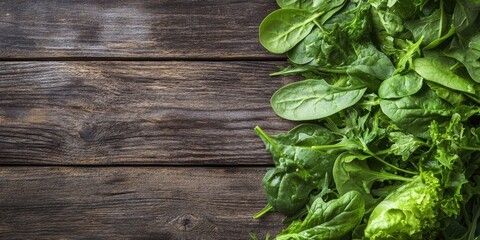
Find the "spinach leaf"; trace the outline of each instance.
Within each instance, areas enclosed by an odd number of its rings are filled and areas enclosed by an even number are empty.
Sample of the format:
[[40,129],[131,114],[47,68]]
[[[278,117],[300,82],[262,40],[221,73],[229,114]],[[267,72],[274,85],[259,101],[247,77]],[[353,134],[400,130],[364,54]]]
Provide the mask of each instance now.
[[398,74],[391,77],[382,82],[380,86],[378,91],[378,95],[382,98],[387,99],[395,98],[399,98],[412,95],[418,92],[422,87],[423,83],[423,79],[419,75],[414,72],[409,72],[406,74]]
[[293,223],[289,227],[276,237],[277,240],[299,239],[306,240],[312,239],[327,240],[333,240],[341,238],[349,232],[361,222],[364,214],[364,202],[360,193],[355,191],[351,191],[336,199],[324,202],[322,198],[318,198],[312,205],[306,217],[302,222],[298,221]]
[[416,58],[413,62],[415,71],[425,79],[444,86],[454,90],[461,91],[466,93],[475,94],[475,83],[468,79],[462,77],[454,73],[450,68],[450,67],[454,65],[454,61],[452,59],[444,57],[427,57],[423,58]]
[[384,114],[389,117],[392,121],[407,132],[413,134],[418,137],[427,138],[429,137],[428,129],[431,121],[435,120],[440,123],[444,123],[448,120],[447,116],[450,116],[453,112],[453,108],[439,97],[430,89],[424,89],[417,93],[417,94],[397,99],[382,99],[379,103]]
[[415,20],[409,21],[405,23],[406,28],[411,31],[416,41],[423,38],[422,45],[426,46],[443,35],[443,33],[447,31],[450,25],[446,18],[445,13],[441,10],[437,8],[431,15]]
[[373,7],[371,11],[373,24],[374,28],[378,31],[384,30],[388,35],[394,36],[400,34],[405,28],[403,23],[404,19],[400,16],[392,12],[386,5],[386,1],[374,1],[376,2],[380,2],[380,4],[372,4]]
[[[310,46],[320,40],[320,31],[318,28],[314,28],[306,37],[293,48],[287,52],[287,55],[289,59],[292,63],[299,64],[306,64],[314,60],[317,54],[317,50],[313,48],[313,50]],[[314,50],[313,52],[311,51]]]
[[471,36],[463,36],[463,45],[461,42],[460,38],[457,38],[451,43],[449,48],[444,51],[444,55],[454,58],[463,64],[467,70],[471,78],[478,83],[480,83],[480,48],[475,49],[473,46],[476,42],[480,42],[480,32],[475,35]]
[[324,118],[353,105],[361,99],[366,89],[364,86],[357,86],[341,87],[327,84],[324,80],[315,80],[311,79],[290,84],[285,86],[280,89],[272,96],[271,103],[272,107],[276,114],[277,114],[283,118],[291,120],[311,120]]
[[331,9],[341,5],[346,1],[344,0],[291,0],[277,0],[277,4],[282,8],[287,8],[304,9],[312,11],[318,10],[325,11],[331,10]]
[[311,146],[320,145],[328,145],[335,139],[330,131],[320,126],[312,124],[304,124],[298,126],[287,133],[273,136],[267,135],[260,127],[254,128],[258,135],[263,141],[267,149],[272,155],[274,159],[275,168],[269,170],[263,180],[263,186],[267,194],[267,198],[270,206],[277,211],[289,215],[293,214],[300,209],[304,207],[308,200],[312,191],[321,188],[326,174],[331,173],[334,162],[335,156],[320,150],[311,149]]
[[432,82],[427,82],[427,85],[435,92],[437,96],[455,106],[459,106],[466,101],[465,95],[460,92],[456,91],[455,91],[438,84],[436,84]]
[[[312,191],[318,187],[309,182],[307,173],[303,172],[298,173],[294,171],[288,171],[287,169],[279,168],[271,168],[266,174],[263,179],[263,186],[267,195],[267,199],[269,204],[274,210],[287,215],[291,215],[305,206]],[[286,168],[298,168],[294,162],[285,161]]]
[[363,45],[364,44],[355,46],[355,51],[358,57],[348,68],[347,73],[351,76],[356,77],[365,81],[370,81],[374,82],[378,79],[383,80],[389,78],[393,73],[395,68],[387,56],[376,48],[373,44],[369,44]]
[[453,18],[453,23],[455,28],[457,32],[461,32],[463,31],[475,23],[476,20],[479,13],[480,6],[480,2],[474,3],[476,2],[465,0],[456,0],[457,3],[454,10],[452,20]]
[[279,9],[268,15],[262,22],[259,28],[259,36],[260,42],[265,48],[274,53],[284,53],[291,49],[309,34],[315,25],[313,21],[320,16],[323,12],[312,14],[309,10],[295,9]]

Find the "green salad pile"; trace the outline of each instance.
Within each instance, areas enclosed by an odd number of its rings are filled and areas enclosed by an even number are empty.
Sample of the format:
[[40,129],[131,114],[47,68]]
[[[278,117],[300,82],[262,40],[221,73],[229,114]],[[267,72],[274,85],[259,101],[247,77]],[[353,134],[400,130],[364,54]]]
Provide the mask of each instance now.
[[307,79],[289,84],[278,90],[271,98],[271,105],[277,115],[288,120],[299,121],[299,125],[287,133],[269,135],[257,126],[255,130],[272,156],[275,167],[268,170],[262,182],[269,204],[254,217],[258,218],[268,212],[278,212],[286,215],[284,229],[275,239],[424,239],[469,240],[480,239],[480,0],[276,0],[280,8],[267,16],[259,27],[259,42],[272,53],[287,55],[290,65],[271,75],[300,75]]

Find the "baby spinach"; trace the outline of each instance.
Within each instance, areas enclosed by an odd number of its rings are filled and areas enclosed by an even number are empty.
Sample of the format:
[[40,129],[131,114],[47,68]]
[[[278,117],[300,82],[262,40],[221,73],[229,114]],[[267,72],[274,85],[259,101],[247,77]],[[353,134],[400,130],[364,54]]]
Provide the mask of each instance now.
[[433,90],[425,89],[414,95],[404,97],[397,99],[382,99],[379,103],[384,114],[390,118],[394,123],[401,127],[407,132],[420,137],[429,137],[428,128],[430,123],[435,120],[438,122],[443,123],[447,121],[449,116],[453,113],[453,108],[446,102],[437,96]]
[[416,41],[423,38],[422,45],[426,46],[427,45],[439,38],[443,35],[443,33],[447,32],[450,25],[448,21],[446,21],[446,17],[444,11],[440,9],[436,9],[431,15],[415,20],[409,21],[405,23],[406,28],[411,31]]
[[301,9],[280,9],[273,12],[263,20],[260,26],[260,42],[265,48],[274,53],[284,53],[291,49],[310,33],[314,26],[314,20],[320,16],[323,12],[312,14],[310,11]]
[[274,166],[268,170],[262,182],[268,202],[267,206],[253,217],[257,218],[268,212],[278,212],[287,216],[283,223],[290,224],[275,239],[426,239],[469,240],[480,239],[480,36],[480,1],[474,0],[276,0],[281,9],[270,13],[259,26],[259,42],[272,53],[286,53],[290,65],[270,75],[300,75],[307,79],[288,84],[274,93],[271,99],[272,110],[283,119],[303,122],[289,132],[276,135],[268,135],[258,126],[255,130],[272,156]]
[[336,199],[324,202],[322,198],[317,198],[310,208],[308,214],[302,222],[298,221],[292,223],[289,227],[276,237],[277,240],[302,239],[308,240],[308,239],[331,240],[338,239],[345,235],[361,222],[365,209],[364,199],[363,201],[361,194],[355,191],[351,191]]
[[311,79],[290,84],[285,86],[277,91],[271,98],[271,105],[276,114],[286,119],[293,120],[311,120],[320,119],[336,113],[357,103],[362,97],[366,89],[364,86],[353,86],[343,87],[330,85],[323,80],[317,80]]
[[415,71],[425,79],[439,84],[454,90],[461,91],[466,93],[475,94],[475,83],[468,79],[460,76],[454,73],[450,68],[454,65],[454,60],[444,57],[426,57],[424,58],[416,58],[413,62]]
[[304,124],[292,129],[289,133],[272,136],[267,135],[261,128],[257,127],[256,131],[259,136],[264,142],[268,151],[272,154],[275,164],[275,168],[270,169],[265,176],[263,180],[263,186],[267,193],[267,198],[270,205],[276,211],[289,215],[294,213],[304,207],[309,198],[312,191],[320,189],[324,181],[325,174],[331,173],[331,169],[334,163],[334,156],[322,151],[311,148],[311,146],[322,145],[327,145],[334,141],[334,137],[331,132],[321,126],[310,124]]
[[414,94],[418,92],[422,88],[423,84],[423,79],[417,74],[413,72],[410,72],[406,74],[398,74],[391,77],[382,82],[379,88],[378,93],[380,97],[385,99],[398,98],[409,96]]

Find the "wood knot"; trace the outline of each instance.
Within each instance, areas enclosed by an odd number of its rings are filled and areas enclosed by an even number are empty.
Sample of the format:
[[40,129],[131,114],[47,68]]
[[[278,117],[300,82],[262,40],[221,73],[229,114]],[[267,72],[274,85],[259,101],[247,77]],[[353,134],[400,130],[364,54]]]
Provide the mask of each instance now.
[[198,218],[194,216],[189,214],[185,214],[177,217],[170,222],[170,224],[174,225],[178,230],[185,231],[190,231],[195,228],[199,221],[199,219]]

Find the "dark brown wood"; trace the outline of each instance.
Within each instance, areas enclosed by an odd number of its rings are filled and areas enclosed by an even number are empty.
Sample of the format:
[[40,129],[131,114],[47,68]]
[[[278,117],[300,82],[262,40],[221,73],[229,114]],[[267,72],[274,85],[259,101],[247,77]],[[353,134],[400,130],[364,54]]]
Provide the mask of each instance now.
[[96,168],[60,167],[0,167],[0,239],[123,239],[127,238],[142,239],[248,239],[249,230],[264,235],[268,231],[277,234],[282,227],[280,214],[269,214],[260,220],[255,220],[250,217],[267,203],[260,185],[261,179],[265,171],[261,168],[212,168],[118,167]]
[[42,58],[65,57],[103,57],[126,58],[270,58],[275,56],[264,50],[258,42],[258,26],[266,15],[277,8],[274,0],[252,0],[248,1],[230,0],[119,0],[39,0],[37,1],[0,1],[0,58]]
[[284,62],[205,62],[75,62],[4,62],[0,64],[0,152],[0,164],[171,164],[213,164],[217,165],[256,164],[270,164],[271,160],[259,138],[254,133],[253,128],[258,124],[271,134],[290,129],[294,123],[282,120],[274,114],[269,105],[269,99],[275,90],[292,80],[292,78],[272,78],[267,75]]

